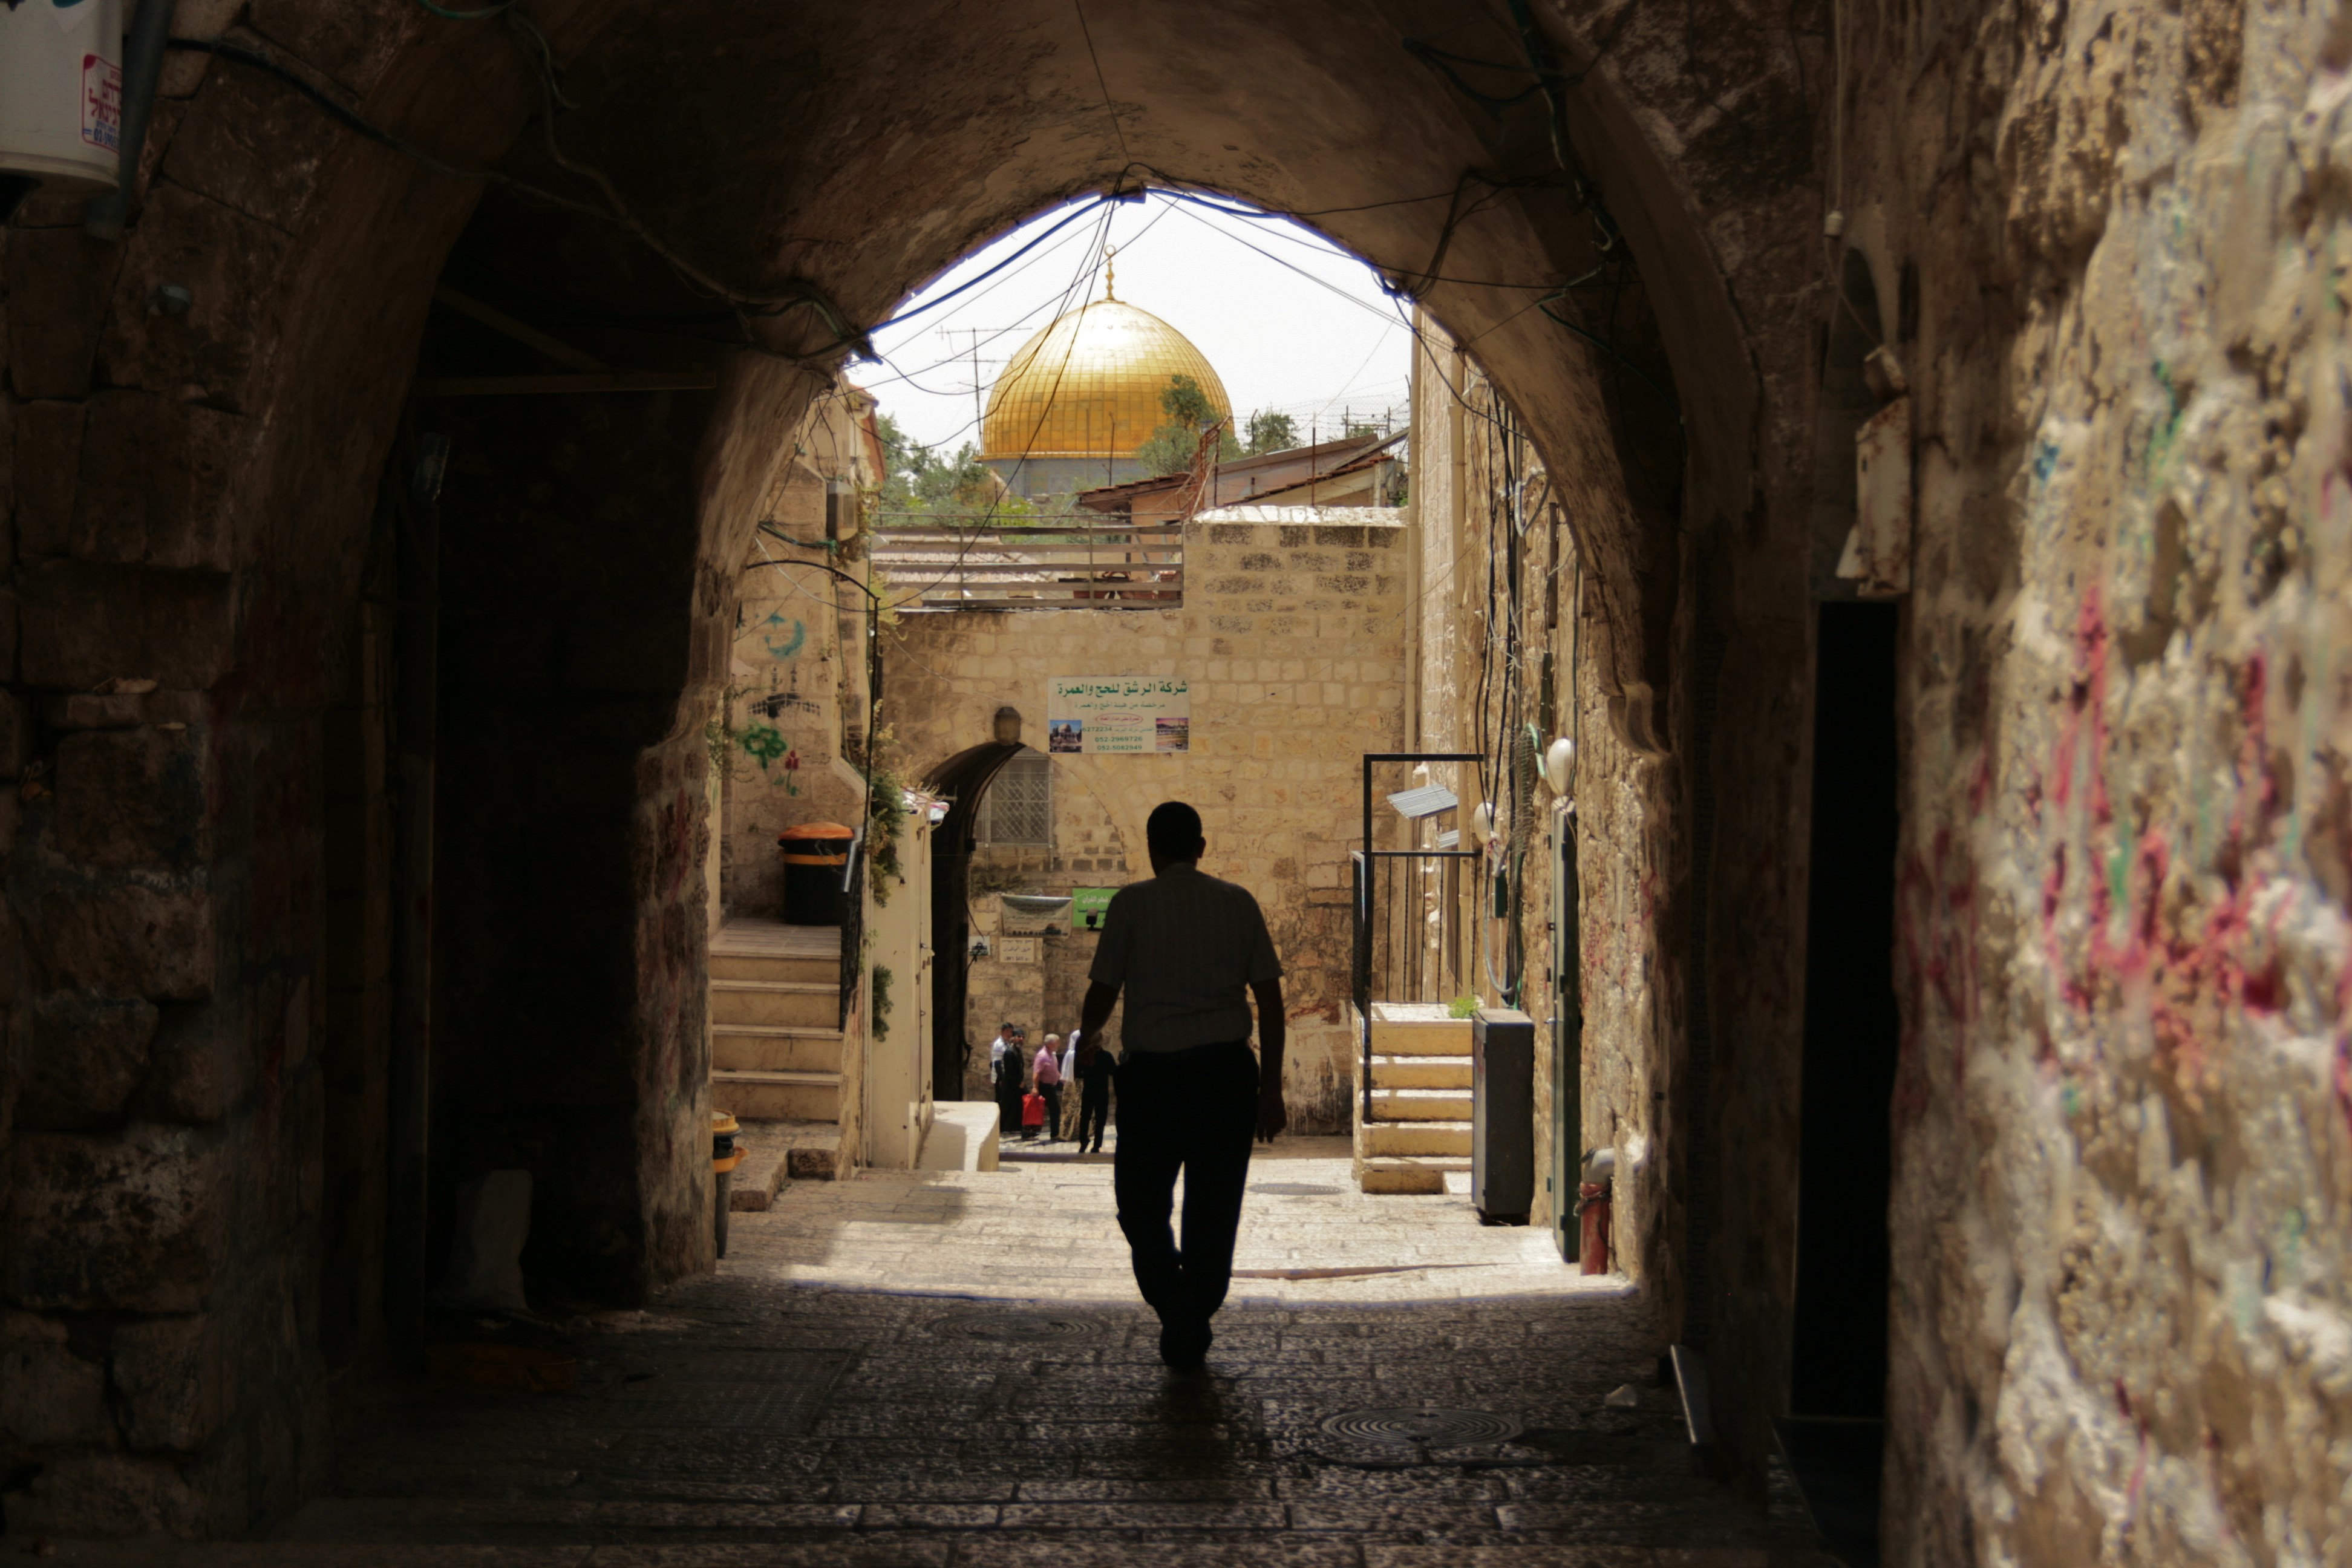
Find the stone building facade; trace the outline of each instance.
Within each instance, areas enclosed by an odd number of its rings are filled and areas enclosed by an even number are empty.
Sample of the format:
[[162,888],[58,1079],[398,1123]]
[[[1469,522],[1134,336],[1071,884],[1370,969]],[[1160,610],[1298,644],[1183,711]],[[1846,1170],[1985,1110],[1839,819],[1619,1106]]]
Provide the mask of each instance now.
[[[813,821],[858,827],[865,807],[864,783],[849,765],[862,759],[869,723],[868,599],[864,579],[864,510],[884,476],[871,397],[839,377],[795,429],[740,580],[728,689],[712,737],[719,798],[719,900],[725,914],[776,918],[781,906],[782,880],[777,837],[784,828]],[[844,582],[828,565],[859,581]]]
[[[1245,885],[1258,897],[1283,962],[1290,1034],[1285,1084],[1295,1127],[1332,1132],[1348,1126],[1358,1044],[1344,1016],[1350,982],[1348,858],[1358,835],[1359,756],[1395,746],[1403,727],[1407,532],[1395,509],[1235,509],[1202,513],[1184,527],[1184,600],[1181,609],[908,613],[885,637],[886,703],[901,760],[918,774],[986,735],[1000,706],[1019,710],[1031,744],[1044,739],[1051,679],[1106,675],[1181,678],[1190,687],[1190,750],[1179,754],[1052,754],[1053,843],[979,847],[972,862],[975,902],[987,922],[995,889],[1064,894],[1077,887],[1115,887],[1149,875],[1143,821],[1160,800],[1185,799],[1201,809],[1210,849],[1203,868]],[[1075,1026],[1094,937],[1083,931],[1043,935],[1034,963],[1007,963],[1000,952],[972,963],[966,1098],[986,1099],[986,1042],[1004,1018],[1024,1025],[1032,1042]]]

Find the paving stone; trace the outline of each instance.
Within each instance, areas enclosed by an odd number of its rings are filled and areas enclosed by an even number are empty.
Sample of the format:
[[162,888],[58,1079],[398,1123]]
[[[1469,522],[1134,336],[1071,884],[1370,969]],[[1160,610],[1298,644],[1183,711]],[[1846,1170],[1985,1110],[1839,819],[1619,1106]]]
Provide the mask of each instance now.
[[[824,1184],[819,1204],[789,1188],[774,1210],[735,1216],[739,1242],[719,1273],[667,1290],[648,1313],[581,1323],[582,1390],[571,1395],[502,1394],[442,1383],[399,1385],[350,1414],[334,1496],[303,1509],[269,1545],[190,1549],[186,1563],[525,1564],[532,1568],[724,1568],[862,1563],[876,1568],[1796,1568],[1812,1539],[1786,1500],[1760,1511],[1696,1474],[1668,1414],[1603,1410],[1609,1388],[1652,1378],[1657,1351],[1642,1302],[1577,1284],[1558,1262],[1521,1264],[1536,1286],[1517,1296],[1464,1302],[1407,1275],[1374,1301],[1274,1294],[1227,1310],[1207,1375],[1176,1376],[1157,1363],[1154,1321],[1136,1305],[1115,1238],[1085,1242],[1109,1263],[1056,1262],[999,1278],[1022,1233],[1013,1186],[1003,1209],[968,1176],[955,1187],[971,1200],[937,1235],[926,1267],[956,1293],[924,1297],[898,1290],[898,1262],[824,1246],[825,1282],[803,1284],[778,1252],[810,1207],[837,1215],[922,1190],[904,1181]],[[1432,1454],[1337,1444],[1319,1425],[1337,1412],[1423,1402],[1512,1415],[1549,1439]],[[1458,1247],[1474,1257],[1522,1246],[1433,1203],[1395,1221],[1348,1192],[1297,1203],[1339,1218],[1310,1248]],[[1042,1339],[972,1338],[956,1328],[982,1311],[1066,1321],[1076,1331]],[[1097,1185],[1071,1203],[1108,1202]]]

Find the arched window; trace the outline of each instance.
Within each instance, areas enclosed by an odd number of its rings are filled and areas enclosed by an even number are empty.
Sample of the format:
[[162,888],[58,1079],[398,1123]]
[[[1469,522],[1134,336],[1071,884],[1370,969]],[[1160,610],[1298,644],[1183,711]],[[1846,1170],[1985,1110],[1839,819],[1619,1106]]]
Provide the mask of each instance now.
[[989,845],[1051,846],[1053,838],[1052,763],[1046,754],[1026,748],[1005,764],[990,784],[975,814],[975,843]]

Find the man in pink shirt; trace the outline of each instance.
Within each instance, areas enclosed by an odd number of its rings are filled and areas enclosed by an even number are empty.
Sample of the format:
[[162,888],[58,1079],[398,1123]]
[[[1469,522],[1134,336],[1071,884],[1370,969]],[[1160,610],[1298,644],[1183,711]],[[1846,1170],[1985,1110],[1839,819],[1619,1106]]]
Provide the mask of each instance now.
[[1060,1122],[1060,1104],[1062,1078],[1060,1066],[1061,1038],[1056,1035],[1047,1033],[1034,1057],[1033,1068],[1035,1090],[1045,1100],[1046,1110],[1043,1142],[1049,1142],[1058,1141]]

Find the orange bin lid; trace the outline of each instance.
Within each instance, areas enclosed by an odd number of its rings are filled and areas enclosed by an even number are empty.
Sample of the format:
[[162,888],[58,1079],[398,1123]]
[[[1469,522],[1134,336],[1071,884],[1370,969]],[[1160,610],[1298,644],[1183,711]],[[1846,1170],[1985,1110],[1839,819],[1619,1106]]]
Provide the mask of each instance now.
[[845,826],[826,822],[813,822],[792,826],[780,833],[777,840],[779,844],[828,840],[848,840],[855,837],[855,830]]

